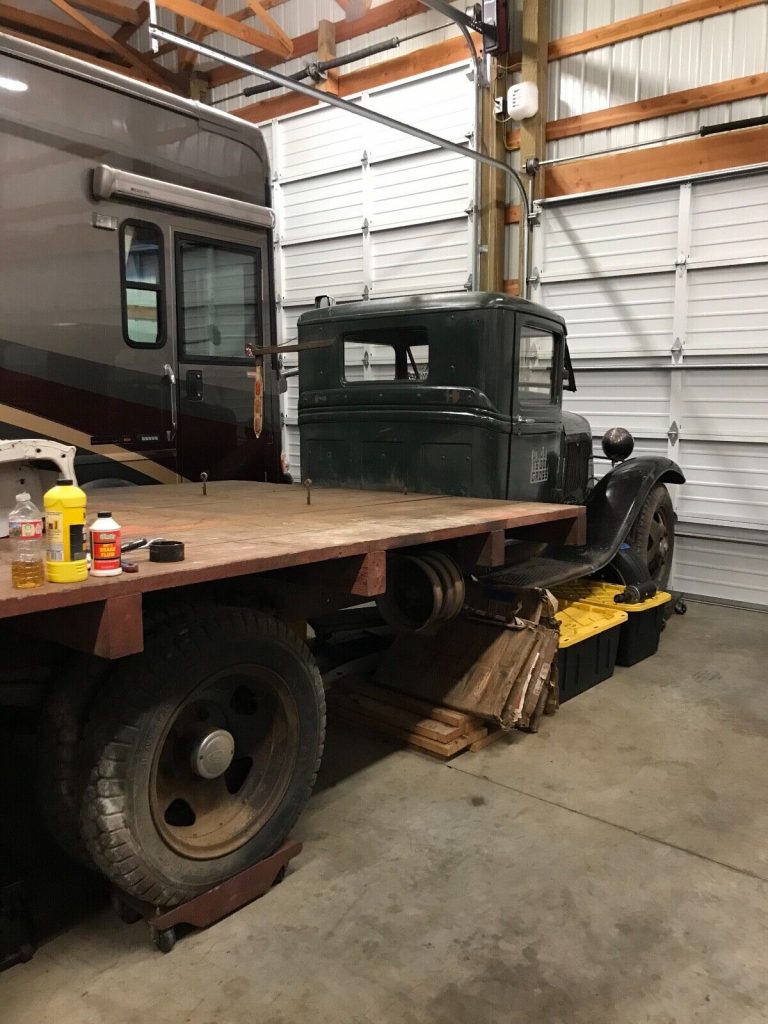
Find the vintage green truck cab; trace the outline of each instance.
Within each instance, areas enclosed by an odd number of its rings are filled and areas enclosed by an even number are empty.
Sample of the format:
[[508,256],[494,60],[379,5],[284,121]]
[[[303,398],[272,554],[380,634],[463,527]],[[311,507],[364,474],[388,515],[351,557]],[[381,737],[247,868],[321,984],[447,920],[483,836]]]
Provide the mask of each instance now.
[[583,502],[592,473],[592,444],[588,421],[562,411],[562,391],[569,383],[565,322],[547,308],[505,295],[466,294],[425,296],[332,306],[305,314],[299,322],[299,343],[326,341],[330,346],[302,351],[299,406],[303,477],[336,486],[417,491],[484,497]]
[[334,305],[320,302],[299,319],[301,477],[319,485],[587,504],[587,545],[543,551],[508,573],[511,584],[544,586],[593,572],[615,561],[624,579],[642,572],[662,587],[669,579],[674,539],[674,512],[666,484],[685,482],[679,467],[664,457],[629,458],[634,443],[622,428],[606,433],[602,449],[614,466],[597,481],[593,474],[592,432],[586,419],[562,409],[563,390],[576,390],[564,319],[553,311],[520,298],[494,293],[460,293],[414,296]]

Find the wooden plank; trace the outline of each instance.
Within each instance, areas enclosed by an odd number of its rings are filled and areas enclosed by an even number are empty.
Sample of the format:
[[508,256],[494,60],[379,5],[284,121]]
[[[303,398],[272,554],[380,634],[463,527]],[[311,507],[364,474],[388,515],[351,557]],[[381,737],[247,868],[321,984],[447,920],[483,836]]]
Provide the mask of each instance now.
[[554,166],[549,169],[547,185],[547,197],[551,198],[669,179],[765,162],[768,157],[768,127],[762,126],[601,157],[594,157]]
[[[318,31],[318,60],[322,62],[334,59],[337,55],[336,46],[335,23],[324,19],[319,22]],[[340,91],[338,82],[340,74],[337,69],[328,70],[326,81],[318,84],[317,89],[337,95]]]
[[[386,27],[396,22],[424,12],[426,9],[420,0],[389,0],[369,12],[361,18],[336,23],[336,40],[337,44],[359,37]],[[293,39],[293,57],[297,58],[318,53],[318,34],[315,29]],[[247,76],[247,72],[224,65],[211,69],[210,78],[212,88],[235,81]],[[261,53],[253,53],[242,58],[259,66],[273,67],[282,62],[280,58]]]
[[[120,26],[114,34],[113,38],[122,44],[127,44],[136,32],[138,27],[143,24],[149,18],[149,5],[147,0],[141,0],[136,10],[139,17],[139,25],[136,25],[131,22],[127,22]],[[149,57],[154,57],[154,54],[148,54]]]
[[552,41],[548,48],[548,59],[551,61],[600,48],[727,12],[758,5],[766,0],[687,0],[672,5]]
[[467,737],[461,737],[446,743],[440,743],[423,736],[411,734],[392,725],[368,718],[341,706],[337,706],[338,717],[358,727],[363,727],[387,737],[399,740],[406,745],[446,760],[467,749]]
[[481,737],[471,743],[469,747],[469,752],[479,752],[498,740],[505,732],[499,727],[489,729],[485,737]]
[[0,541],[0,618],[101,600],[109,596],[147,592],[298,566],[332,565],[338,559],[479,535],[550,520],[574,520],[584,513],[578,506],[383,492],[350,491],[313,487],[312,504],[308,507],[303,487],[236,481],[208,483],[208,496],[203,498],[199,484],[114,489],[109,498],[113,510],[126,538],[162,536],[178,539],[186,544],[186,560],[181,563],[149,563],[146,551],[130,557],[141,565],[139,573],[111,578],[92,578],[80,584],[47,585],[32,591],[13,591],[10,582],[10,552],[7,540]]
[[511,129],[507,132],[506,139],[506,143],[505,143],[507,151],[512,152],[517,152],[520,148],[520,129]]
[[463,736],[460,728],[418,714],[393,704],[370,698],[359,692],[350,690],[333,690],[331,696],[332,700],[357,714],[395,727],[411,736],[424,737],[439,743],[448,743]]
[[519,224],[521,219],[521,208],[520,204],[507,204],[505,211],[505,224],[510,225]]
[[520,296],[521,292],[520,283],[519,279],[505,279],[503,283],[503,290],[505,294],[516,296]]
[[212,10],[210,10],[191,0],[157,0],[159,6],[207,27],[243,41],[277,55],[282,61],[291,56],[291,52],[282,42],[267,34]]
[[[519,164],[524,182],[528,176],[524,171],[530,158],[544,159],[546,155],[546,125],[548,86],[548,69],[547,52],[550,24],[550,0],[524,0],[522,11],[522,49],[521,80],[536,85],[540,99],[537,111],[534,115],[521,121],[519,129]],[[527,224],[518,233],[518,248],[517,259],[512,264],[513,277],[517,278],[518,292],[507,292],[512,282],[504,281],[504,291],[508,294],[520,294],[525,291],[526,274],[530,274],[530,267],[526,267],[527,242],[531,240]],[[533,201],[543,198],[547,168],[541,167],[530,183],[530,194]]]
[[[343,97],[356,94],[372,88],[437,69],[461,61],[468,53],[463,37],[459,36],[438,44],[352,72],[338,76],[338,95]],[[231,112],[249,121],[259,123],[315,106],[320,102],[301,95],[291,93],[244,106]]]
[[768,94],[768,73],[761,73],[688,89],[549,122],[546,131],[547,142],[680,113],[701,109]]
[[97,53],[110,55],[114,52],[111,46],[87,32],[63,22],[25,11],[6,3],[0,3],[0,25],[25,29],[53,40],[67,42],[80,49],[91,50]]
[[358,692],[374,700],[394,704],[423,718],[428,718],[458,728],[461,734],[466,735],[477,730],[482,724],[482,720],[463,712],[430,703],[387,687],[373,684],[366,678],[352,677],[342,683],[342,689]]

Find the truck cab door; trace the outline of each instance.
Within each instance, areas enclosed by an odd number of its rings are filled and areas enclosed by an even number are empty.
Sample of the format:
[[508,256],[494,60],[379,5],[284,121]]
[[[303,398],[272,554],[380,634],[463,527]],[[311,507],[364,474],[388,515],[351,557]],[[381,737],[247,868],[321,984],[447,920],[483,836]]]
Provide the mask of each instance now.
[[[267,235],[220,226],[200,234],[175,233],[176,315],[178,358],[179,420],[179,464],[182,477],[197,481],[204,472],[211,479],[275,480],[279,478],[280,450],[279,403],[270,357],[264,357],[259,382],[252,349],[271,344]],[[263,397],[256,399],[257,386],[261,388]],[[258,405],[264,405],[260,422]]]
[[561,452],[562,417],[562,370],[564,346],[564,336],[556,326],[544,320],[518,315],[516,319],[512,421],[508,483],[508,498],[553,502],[558,496],[558,469]]

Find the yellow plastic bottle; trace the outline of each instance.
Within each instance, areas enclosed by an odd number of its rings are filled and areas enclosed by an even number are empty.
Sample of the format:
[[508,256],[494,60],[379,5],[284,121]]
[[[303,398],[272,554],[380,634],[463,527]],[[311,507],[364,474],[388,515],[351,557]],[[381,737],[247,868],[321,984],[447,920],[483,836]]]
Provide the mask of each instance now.
[[46,578],[53,583],[72,583],[87,580],[88,568],[86,556],[86,494],[69,479],[60,478],[55,486],[44,495],[44,505],[46,516]]

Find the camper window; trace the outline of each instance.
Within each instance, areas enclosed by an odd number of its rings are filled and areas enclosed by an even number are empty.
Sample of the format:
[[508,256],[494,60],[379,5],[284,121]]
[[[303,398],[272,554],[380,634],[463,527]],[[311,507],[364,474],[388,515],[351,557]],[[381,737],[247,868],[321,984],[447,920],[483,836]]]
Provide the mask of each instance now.
[[162,287],[163,283],[162,248],[162,233],[157,226],[146,222],[126,221],[122,223],[120,239],[123,318],[123,331],[126,342],[130,345],[138,347],[158,347],[163,344],[163,320]]
[[190,238],[179,238],[177,245],[177,278],[179,282],[178,316],[182,349],[186,360],[198,362],[235,362],[251,361],[250,348],[261,345],[261,281],[260,252],[254,249]]

